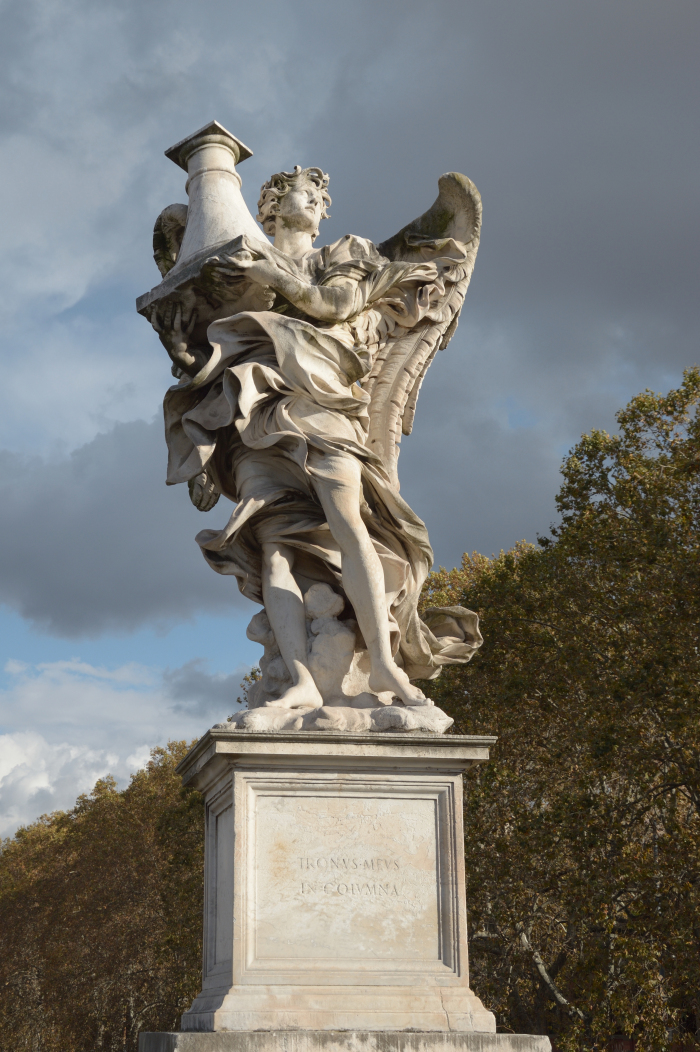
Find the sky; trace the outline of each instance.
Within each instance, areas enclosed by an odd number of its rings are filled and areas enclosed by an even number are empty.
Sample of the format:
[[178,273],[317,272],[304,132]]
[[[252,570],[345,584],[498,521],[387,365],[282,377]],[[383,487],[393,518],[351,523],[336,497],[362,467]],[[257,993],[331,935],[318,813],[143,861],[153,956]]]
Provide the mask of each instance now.
[[260,185],[274,172],[299,164],[329,171],[333,205],[317,245],[353,232],[379,243],[430,207],[442,172],[462,171],[477,184],[484,202],[484,226],[475,271],[456,336],[430,369],[419,400],[414,433],[403,441],[399,468],[403,494],[428,525],[438,565],[455,566],[465,549],[490,554],[546,532],[554,519],[561,460],[584,431],[615,428],[615,411],[642,389],[669,390],[698,359],[698,67],[700,8],[694,0],[404,0],[197,0],[4,0],[0,6],[0,204],[2,229],[0,331],[0,836],[74,800],[108,772],[124,783],[156,744],[194,738],[235,710],[240,680],[261,652],[244,634],[255,607],[204,563],[193,536],[203,525],[220,529],[230,513],[222,500],[204,521],[182,487],[166,487],[161,402],[171,378],[169,359],[133,301],[160,280],[151,253],[152,224],[163,206],[186,199],[183,172],[163,156],[165,149],[215,118],[254,151],[240,167],[244,196],[254,215]]

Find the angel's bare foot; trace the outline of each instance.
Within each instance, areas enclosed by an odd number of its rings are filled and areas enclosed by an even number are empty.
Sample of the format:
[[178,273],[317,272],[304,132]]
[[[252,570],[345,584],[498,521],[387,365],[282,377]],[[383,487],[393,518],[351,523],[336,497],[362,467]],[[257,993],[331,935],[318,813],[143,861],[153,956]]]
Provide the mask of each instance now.
[[397,696],[407,705],[433,705],[431,699],[426,698],[422,691],[411,683],[405,672],[392,662],[372,670],[369,680],[369,688],[376,693],[390,691]]
[[265,706],[291,709],[298,708],[313,709],[323,707],[323,699],[311,675],[307,671],[307,675],[300,676],[298,683],[290,687],[279,699],[267,702]]

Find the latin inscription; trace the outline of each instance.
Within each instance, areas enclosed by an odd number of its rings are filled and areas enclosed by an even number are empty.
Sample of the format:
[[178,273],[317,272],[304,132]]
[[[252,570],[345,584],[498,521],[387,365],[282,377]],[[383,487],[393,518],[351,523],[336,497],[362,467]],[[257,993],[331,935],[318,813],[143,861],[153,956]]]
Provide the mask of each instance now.
[[418,796],[355,796],[337,792],[326,795],[292,791],[262,794],[256,801],[255,860],[250,871],[254,899],[255,961],[297,962],[318,960],[346,967],[351,959],[373,968],[372,962],[439,960],[439,891],[435,806],[433,800]]
[[362,859],[337,856],[328,858],[300,858],[299,863],[302,870],[320,869],[354,871],[358,870],[384,872],[398,870],[400,865],[398,860],[381,858]]
[[[326,871],[329,877],[334,871],[353,876],[376,874],[386,876],[400,870],[400,861],[394,858],[355,858],[340,854],[330,857],[299,857],[300,870],[307,872],[311,870]],[[378,896],[399,897],[399,889],[396,883],[347,883],[342,880],[302,880],[301,885],[301,894],[309,894],[319,892],[325,895]]]
[[399,892],[396,884],[383,884],[371,883],[357,884],[353,883],[349,884],[342,882],[338,883],[332,882],[314,882],[302,881],[301,886],[302,895],[319,891],[325,894],[380,896],[384,895],[398,897]]

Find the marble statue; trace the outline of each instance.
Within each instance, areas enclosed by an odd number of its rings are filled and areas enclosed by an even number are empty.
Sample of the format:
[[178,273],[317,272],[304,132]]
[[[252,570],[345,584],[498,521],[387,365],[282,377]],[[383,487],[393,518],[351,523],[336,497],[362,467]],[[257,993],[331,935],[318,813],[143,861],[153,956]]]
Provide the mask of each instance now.
[[432,358],[452,337],[475,262],[481,225],[481,201],[476,187],[463,174],[442,175],[437,199],[429,210],[381,245],[351,234],[324,248],[313,247],[331,202],[328,175],[315,166],[274,174],[261,188],[256,225],[242,198],[237,167],[251,152],[215,121],[166,152],[188,175],[189,205],[171,205],[160,214],[154,230],[154,256],[164,281],[138,301],[138,310],[151,321],[171,359],[176,380],[164,400],[169,484],[187,483],[192,504],[207,513],[223,495],[235,505],[224,528],[201,530],[196,539],[208,564],[219,573],[234,576],[242,593],[264,608],[252,618],[247,635],[263,645],[262,678],[251,688],[248,707],[231,724],[246,730],[444,731],[452,722],[414,683],[437,677],[443,664],[468,662],[481,643],[477,614],[460,607],[418,610],[419,595],[433,558],[425,525],[400,495],[397,465],[401,435],[410,434],[419,390]]

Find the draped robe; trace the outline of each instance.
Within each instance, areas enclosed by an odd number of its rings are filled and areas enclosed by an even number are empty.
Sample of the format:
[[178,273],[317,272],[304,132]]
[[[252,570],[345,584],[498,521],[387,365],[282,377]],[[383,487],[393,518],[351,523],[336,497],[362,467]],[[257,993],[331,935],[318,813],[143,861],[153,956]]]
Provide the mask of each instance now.
[[266,542],[285,544],[295,551],[294,575],[303,593],[312,583],[325,582],[342,594],[341,554],[327,524],[317,493],[338,469],[339,458],[352,457],[360,464],[362,483],[361,515],[383,567],[393,653],[410,678],[433,678],[445,662],[467,662],[480,642],[476,616],[453,607],[446,633],[437,637],[417,614],[419,592],[434,559],[425,524],[401,497],[383,461],[366,445],[372,400],[362,386],[384,341],[405,336],[425,319],[437,317],[451,284],[458,279],[466,248],[452,239],[422,242],[419,262],[390,262],[367,240],[349,235],[296,261],[283,257],[284,267],[313,285],[351,287],[355,302],[348,322],[323,323],[284,303],[274,310],[241,313],[211,323],[207,334],[214,353],[195,378],[184,378],[167,392],[164,403],[166,437],[169,453],[167,484],[190,481],[206,468],[221,492],[237,505],[223,530],[203,529],[196,537],[206,561],[219,573],[236,576],[241,593],[261,604],[261,545]]

